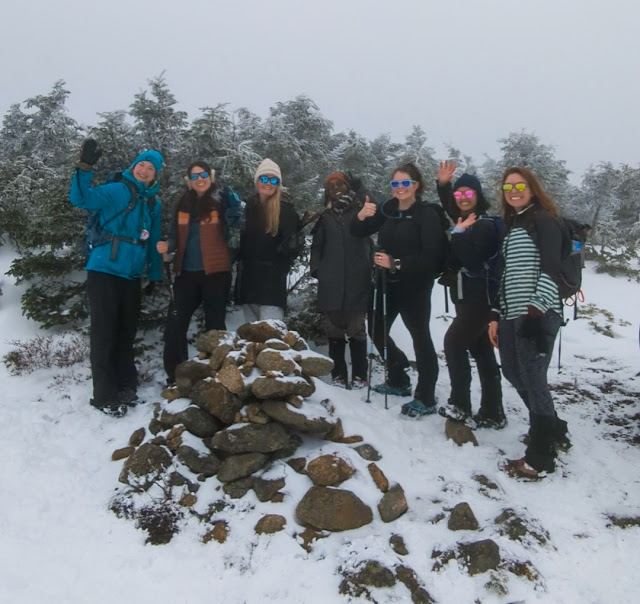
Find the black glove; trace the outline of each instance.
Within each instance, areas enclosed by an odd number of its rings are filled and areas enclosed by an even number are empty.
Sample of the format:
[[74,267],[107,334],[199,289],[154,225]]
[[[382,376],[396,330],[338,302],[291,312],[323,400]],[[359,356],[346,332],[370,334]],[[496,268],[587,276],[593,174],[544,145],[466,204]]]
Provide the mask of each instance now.
[[532,340],[535,345],[537,353],[546,355],[550,353],[549,339],[545,331],[543,321],[543,315],[536,315],[528,314],[524,319],[520,327],[519,334],[522,337]]
[[83,144],[81,149],[80,156],[80,162],[93,166],[101,158],[102,152],[97,141],[93,139],[87,139]]
[[156,282],[152,281],[150,281],[143,289],[142,291],[145,296],[151,296],[155,290],[156,286]]

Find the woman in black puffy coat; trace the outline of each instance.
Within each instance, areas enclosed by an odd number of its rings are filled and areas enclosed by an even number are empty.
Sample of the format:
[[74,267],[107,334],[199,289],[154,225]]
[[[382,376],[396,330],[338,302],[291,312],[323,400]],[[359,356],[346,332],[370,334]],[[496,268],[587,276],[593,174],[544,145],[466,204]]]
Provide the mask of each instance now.
[[[388,335],[392,325],[399,314],[412,338],[418,374],[418,382],[411,401],[401,407],[404,414],[415,417],[431,414],[436,411],[435,387],[438,375],[438,362],[430,331],[431,295],[435,278],[441,272],[446,252],[446,236],[439,207],[420,201],[424,186],[421,174],[415,164],[407,163],[394,170],[390,184],[394,197],[379,205],[366,202],[351,222],[351,233],[364,238],[377,232],[380,249],[373,255],[378,274],[387,280],[386,316],[383,316],[383,303],[382,288],[378,283],[373,338],[378,351],[383,351],[385,330]],[[410,379],[406,372],[410,364],[404,353],[389,336],[387,342],[387,382],[373,387],[376,392],[402,396],[412,396]]]

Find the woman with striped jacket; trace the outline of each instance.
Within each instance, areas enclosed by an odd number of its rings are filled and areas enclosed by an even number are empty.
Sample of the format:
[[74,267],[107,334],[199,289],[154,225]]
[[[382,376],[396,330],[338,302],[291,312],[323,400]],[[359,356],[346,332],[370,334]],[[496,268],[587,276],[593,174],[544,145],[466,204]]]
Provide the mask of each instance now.
[[561,268],[563,234],[556,205],[531,171],[523,166],[506,169],[502,181],[501,210],[505,219],[506,233],[502,246],[504,263],[495,318],[489,325],[489,336],[493,344],[499,349],[504,377],[512,384],[528,408],[530,421],[527,450],[524,457],[507,463],[507,470],[513,475],[537,479],[555,470],[556,446],[570,446],[567,436],[567,423],[558,418],[547,382],[547,373],[556,336],[562,323],[562,305],[556,282]]

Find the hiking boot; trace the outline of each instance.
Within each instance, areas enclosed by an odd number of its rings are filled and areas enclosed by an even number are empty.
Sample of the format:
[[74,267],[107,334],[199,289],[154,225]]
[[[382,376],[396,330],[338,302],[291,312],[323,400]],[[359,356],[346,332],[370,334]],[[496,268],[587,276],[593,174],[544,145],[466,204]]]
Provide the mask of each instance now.
[[126,404],[115,401],[110,403],[100,404],[93,399],[90,400],[90,405],[107,415],[111,417],[118,418],[123,417],[127,413],[128,407]]
[[347,387],[347,383],[346,379],[342,376],[337,376],[332,379],[331,385],[335,387],[346,389]]
[[126,388],[119,392],[117,396],[119,404],[123,404],[133,407],[140,402],[139,398],[135,389],[131,388]]
[[436,413],[437,409],[437,404],[430,405],[426,405],[420,401],[413,399],[413,400],[401,406],[401,413],[408,416],[413,418],[418,417],[422,417],[426,415],[430,415]]
[[463,410],[459,407],[453,404],[449,403],[439,407],[438,410],[439,415],[445,418],[460,422],[465,422],[469,418],[471,414]]
[[389,384],[385,383],[381,383],[376,385],[372,387],[372,390],[377,393],[404,397],[411,396],[411,385],[409,384],[401,386],[393,386]]
[[[561,437],[557,437],[554,443],[554,448],[556,452],[560,452],[567,453],[572,447],[572,443],[569,438],[567,434],[566,434]],[[529,433],[525,433],[519,437],[519,441],[528,446],[530,442],[530,437]]]
[[502,415],[494,417],[487,416],[481,409],[473,418],[478,428],[489,428],[493,429],[500,430],[506,427],[507,423],[506,416]]
[[517,478],[522,478],[530,480],[539,480],[547,476],[547,471],[539,471],[530,466],[524,459],[524,457],[516,460],[508,460],[504,467],[504,469],[509,476]]
[[368,387],[368,382],[366,379],[358,377],[354,377],[351,382],[351,389],[355,390],[359,389],[363,389]]

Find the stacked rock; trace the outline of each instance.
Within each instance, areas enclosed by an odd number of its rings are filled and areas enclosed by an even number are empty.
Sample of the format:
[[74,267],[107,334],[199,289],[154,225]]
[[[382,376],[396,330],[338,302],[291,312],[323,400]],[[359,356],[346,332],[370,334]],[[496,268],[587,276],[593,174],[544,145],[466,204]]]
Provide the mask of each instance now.
[[[305,401],[316,389],[313,378],[328,374],[334,366],[332,360],[309,349],[305,341],[279,321],[261,321],[242,325],[236,333],[214,329],[197,337],[198,358],[186,361],[176,368],[176,386],[163,392],[166,404],[156,403],[149,430],[152,436],[145,442],[145,430],[137,430],[130,439],[129,446],[114,452],[113,459],[126,458],[119,480],[132,488],[126,493],[121,493],[115,509],[130,508],[126,515],[133,515],[133,497],[136,492],[147,492],[154,484],[173,500],[188,508],[196,504],[200,483],[215,475],[222,484],[224,492],[231,498],[240,498],[252,488],[260,501],[282,502],[284,479],[267,480],[254,473],[263,473],[275,460],[290,458],[302,442],[301,434],[347,444],[359,441],[362,437],[345,437],[340,420],[334,417],[334,407],[328,402]],[[355,471],[345,460],[338,460],[339,479],[333,482],[326,477],[315,479],[313,460],[308,465],[313,484],[298,507],[296,520],[301,524],[319,530],[343,530],[371,522],[372,511],[351,492],[327,488],[348,478]],[[313,521],[313,511],[318,505],[325,517],[327,505],[333,500],[344,509],[346,499],[352,501],[357,518],[353,521]],[[393,504],[394,512],[390,514],[388,502],[381,510],[382,519],[388,521],[407,510],[403,493],[400,501]],[[181,471],[182,466],[196,475],[198,482],[188,479],[189,472]],[[283,528],[284,520],[267,524]],[[307,474],[303,459],[299,472]]]

